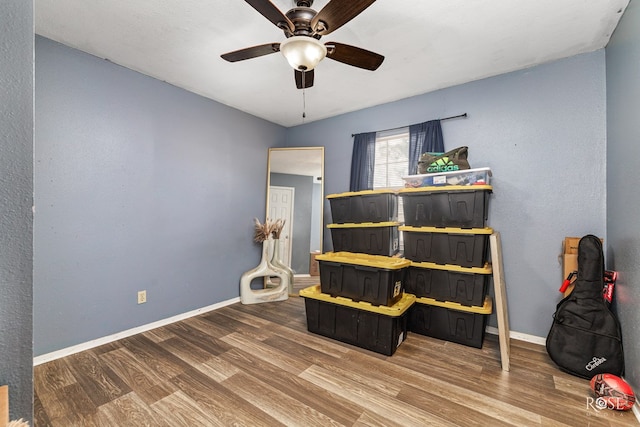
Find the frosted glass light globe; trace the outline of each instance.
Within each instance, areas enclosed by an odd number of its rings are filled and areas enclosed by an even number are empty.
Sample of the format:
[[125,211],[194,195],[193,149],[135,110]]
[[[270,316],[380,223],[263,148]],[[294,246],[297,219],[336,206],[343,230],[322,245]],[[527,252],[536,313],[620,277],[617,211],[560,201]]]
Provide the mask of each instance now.
[[297,70],[304,71],[309,71],[314,69],[317,65],[327,55],[327,48],[320,42],[316,39],[308,36],[292,36],[280,44],[280,50],[288,61],[291,67]]

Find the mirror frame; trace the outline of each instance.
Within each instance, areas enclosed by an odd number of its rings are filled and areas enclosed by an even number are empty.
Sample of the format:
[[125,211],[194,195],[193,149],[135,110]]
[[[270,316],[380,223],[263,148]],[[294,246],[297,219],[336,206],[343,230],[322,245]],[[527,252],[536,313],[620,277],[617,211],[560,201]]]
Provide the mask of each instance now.
[[[270,191],[271,183],[271,176],[272,166],[271,168],[272,157],[274,153],[293,151],[295,152],[314,151],[319,151],[321,155],[320,163],[320,193],[321,199],[319,202],[319,222],[317,225],[317,230],[319,241],[319,250],[321,254],[323,252],[324,222],[324,160],[325,154],[323,146],[310,146],[308,147],[294,147],[268,148],[267,174],[266,197],[266,218],[269,214]],[[307,273],[298,273],[302,275]]]

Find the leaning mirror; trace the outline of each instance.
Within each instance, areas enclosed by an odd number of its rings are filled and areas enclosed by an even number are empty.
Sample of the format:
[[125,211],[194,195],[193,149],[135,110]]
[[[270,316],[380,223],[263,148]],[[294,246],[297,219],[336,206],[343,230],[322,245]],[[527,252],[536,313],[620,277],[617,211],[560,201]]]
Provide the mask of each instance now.
[[296,277],[294,283],[299,290],[305,277],[316,274],[312,260],[313,256],[322,251],[323,221],[323,195],[324,147],[296,147],[292,148],[270,148],[268,155],[267,205],[266,216],[269,220],[284,219],[285,224],[280,235],[280,260],[292,269]]

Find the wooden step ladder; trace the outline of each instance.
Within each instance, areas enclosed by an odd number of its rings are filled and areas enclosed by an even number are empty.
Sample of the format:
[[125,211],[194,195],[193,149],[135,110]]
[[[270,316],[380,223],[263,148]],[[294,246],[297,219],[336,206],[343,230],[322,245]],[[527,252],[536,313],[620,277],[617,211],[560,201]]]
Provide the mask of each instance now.
[[510,334],[508,318],[506,291],[506,286],[504,276],[502,254],[500,234],[494,231],[490,236],[490,247],[492,264],[494,291],[500,352],[502,370],[509,371],[510,367]]

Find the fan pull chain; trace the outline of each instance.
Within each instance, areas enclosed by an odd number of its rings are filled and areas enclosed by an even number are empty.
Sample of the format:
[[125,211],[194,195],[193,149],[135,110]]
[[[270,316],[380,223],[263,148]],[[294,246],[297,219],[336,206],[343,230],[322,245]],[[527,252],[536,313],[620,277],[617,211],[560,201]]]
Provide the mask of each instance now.
[[[303,124],[306,117],[306,93],[305,89],[302,90],[303,100],[303,110],[302,114]],[[304,86],[304,72],[303,74],[303,88]]]

